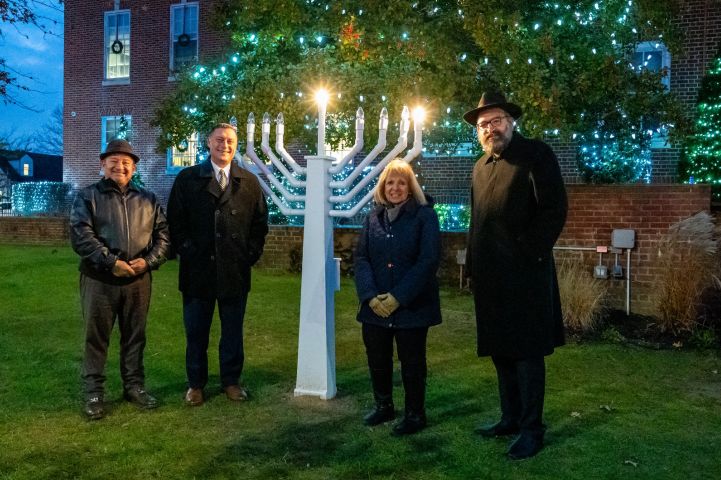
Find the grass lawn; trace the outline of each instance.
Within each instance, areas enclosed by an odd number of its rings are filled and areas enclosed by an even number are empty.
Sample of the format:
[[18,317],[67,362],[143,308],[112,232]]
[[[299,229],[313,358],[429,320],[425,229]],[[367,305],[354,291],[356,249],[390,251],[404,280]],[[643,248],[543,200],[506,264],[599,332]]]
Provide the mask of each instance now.
[[[547,393],[546,397],[547,447],[535,458],[515,463],[504,458],[506,440],[482,440],[471,433],[476,424],[496,419],[499,415],[495,375],[490,360],[474,357],[475,329],[471,298],[452,289],[442,290],[444,323],[429,334],[428,429],[410,438],[391,438],[389,425],[367,428],[359,420],[372,403],[359,326],[355,321],[356,301],[352,280],[344,280],[336,301],[338,397],[329,401],[294,396],[300,281],[296,275],[275,276],[256,272],[246,317],[246,361],[244,380],[251,392],[252,401],[236,406],[219,393],[217,369],[218,321],[214,322],[210,351],[211,377],[207,392],[212,398],[201,408],[184,407],[184,342],[180,297],[176,287],[177,262],[171,262],[155,273],[145,361],[148,389],[162,400],[160,409],[143,413],[121,400],[116,332],[107,365],[109,416],[98,422],[86,422],[81,413],[80,365],[83,328],[79,308],[77,258],[68,247],[0,246],[0,478],[5,479],[120,478],[165,478],[440,479],[444,478],[525,479],[684,479],[721,479],[721,359],[718,354],[683,351],[654,351],[612,344],[571,344],[547,358]],[[398,373],[396,406],[403,406]]]

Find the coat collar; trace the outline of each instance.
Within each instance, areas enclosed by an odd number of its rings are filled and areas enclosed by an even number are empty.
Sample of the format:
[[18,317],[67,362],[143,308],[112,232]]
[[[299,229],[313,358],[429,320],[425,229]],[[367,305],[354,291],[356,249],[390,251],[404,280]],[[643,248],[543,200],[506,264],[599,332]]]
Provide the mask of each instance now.
[[[122,193],[122,191],[116,182],[112,179],[102,178],[98,183],[99,189],[103,192],[116,191]],[[131,182],[130,182],[127,187],[126,191],[132,190],[139,191],[137,187]]]
[[233,192],[239,188],[242,176],[242,171],[235,161],[231,161],[229,180],[228,186],[225,191],[221,191],[220,186],[216,180],[214,174],[214,170],[209,159],[201,164],[199,177],[209,178],[207,186],[207,191],[222,203],[225,203]]
[[[204,177],[214,177],[214,170],[210,159],[203,161],[200,165],[200,171],[199,176]],[[230,170],[230,178],[242,178],[242,173],[241,169],[234,160],[233,162],[232,160]]]
[[[413,196],[411,196],[406,203],[401,206],[401,210],[397,218],[406,213],[413,216],[420,206]],[[377,205],[374,211],[374,215],[384,215],[386,207],[385,205]]]

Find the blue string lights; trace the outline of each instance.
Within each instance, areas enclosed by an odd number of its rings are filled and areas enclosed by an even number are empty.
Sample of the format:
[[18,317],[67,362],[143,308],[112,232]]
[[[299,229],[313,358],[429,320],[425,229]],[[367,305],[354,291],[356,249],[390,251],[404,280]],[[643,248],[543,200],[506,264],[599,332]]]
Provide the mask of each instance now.
[[[377,61],[384,44],[387,50],[413,55],[432,55],[434,44],[445,44],[450,51],[439,67],[473,71],[473,85],[457,85],[456,91],[480,93],[483,81],[496,82],[526,112],[519,126],[527,136],[552,138],[576,144],[580,174],[590,182],[641,182],[650,180],[650,144],[652,137],[670,131],[674,123],[662,119],[651,128],[642,128],[646,122],[636,109],[626,104],[640,85],[653,83],[646,80],[635,83],[628,78],[649,74],[649,59],[638,59],[629,53],[642,42],[664,43],[663,25],[658,26],[641,15],[636,0],[620,0],[536,3],[515,15],[503,10],[489,16],[490,8],[482,3],[470,3],[461,8],[434,1],[416,1],[397,6],[397,14],[406,13],[406,23],[390,18],[378,23],[378,7],[350,8],[335,2],[309,0],[292,6],[293,12],[277,12],[289,18],[264,23],[262,29],[251,19],[267,14],[265,6],[231,0],[224,12],[235,49],[223,64],[194,66],[189,73],[195,95],[186,95],[180,107],[185,118],[180,122],[201,127],[220,114],[240,115],[238,108],[250,94],[274,99],[277,111],[290,112],[307,101],[305,78],[300,77],[293,88],[280,78],[267,87],[278,91],[266,94],[260,90],[258,81],[270,79],[261,73],[262,65],[277,69],[282,78],[286,62],[290,73],[303,71],[302,62],[318,58],[318,69],[325,58],[341,59],[339,51],[357,49],[360,54],[353,64],[362,69],[366,61]],[[474,131],[462,122],[460,116],[474,101],[450,96],[424,99],[433,114],[423,134],[428,153],[437,155],[477,155]],[[387,100],[398,101],[398,92],[370,80],[335,92],[346,102],[392,107]],[[443,43],[425,26],[430,20],[452,25],[456,35]],[[336,141],[348,140],[340,130],[343,117],[328,116],[328,133]],[[604,88],[605,75],[602,67],[615,65],[619,89]],[[607,117],[610,110],[627,112],[627,117],[611,123]],[[306,118],[305,122],[297,123],[306,133],[313,130],[313,118]],[[300,22],[303,17],[316,18],[317,22]],[[249,90],[242,86],[244,81],[255,86]],[[339,126],[339,133],[333,137],[336,122]],[[481,32],[471,26],[485,25]],[[388,56],[386,65],[394,61]]]
[[66,183],[42,181],[40,182],[26,182],[14,184],[12,187],[11,197],[13,213],[25,216],[38,215],[55,215],[66,214],[69,206],[68,199],[68,195],[70,191],[70,185]]

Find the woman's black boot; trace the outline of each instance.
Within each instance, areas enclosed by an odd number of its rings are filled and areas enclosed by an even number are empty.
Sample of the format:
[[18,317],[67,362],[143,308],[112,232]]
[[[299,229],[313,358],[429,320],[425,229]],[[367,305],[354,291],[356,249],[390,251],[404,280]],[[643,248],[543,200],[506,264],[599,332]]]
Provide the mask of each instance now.
[[376,395],[376,402],[375,406],[371,412],[364,416],[363,423],[367,426],[374,426],[395,419],[395,414],[394,405],[391,399],[389,398],[380,401]]
[[405,416],[393,427],[392,432],[393,435],[398,436],[413,434],[425,428],[426,426],[426,419],[425,412],[420,412],[406,411]]

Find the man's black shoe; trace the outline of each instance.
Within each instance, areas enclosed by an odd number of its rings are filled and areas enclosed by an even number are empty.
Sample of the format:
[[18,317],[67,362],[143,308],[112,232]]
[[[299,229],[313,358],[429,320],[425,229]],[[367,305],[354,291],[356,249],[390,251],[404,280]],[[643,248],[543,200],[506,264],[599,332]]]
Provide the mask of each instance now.
[[531,457],[537,454],[543,447],[543,439],[544,438],[525,433],[521,433],[511,444],[507,453],[508,457],[513,460],[519,460]]
[[105,415],[103,400],[99,397],[93,397],[86,400],[84,407],[84,412],[89,420],[97,420],[102,419]]
[[496,424],[481,426],[475,429],[474,433],[478,434],[486,438],[492,438],[496,437],[514,435],[520,432],[518,425],[510,422],[501,421]]
[[396,436],[408,435],[413,434],[425,428],[426,426],[426,418],[425,413],[406,412],[405,416],[393,427],[392,434]]
[[134,404],[138,407],[144,409],[153,409],[157,407],[158,403],[157,399],[144,390],[143,388],[138,387],[136,388],[131,388],[130,390],[126,390],[123,395],[124,399]]
[[394,419],[395,417],[395,412],[393,403],[377,403],[371,412],[364,416],[363,421],[364,425],[369,426],[375,426]]

